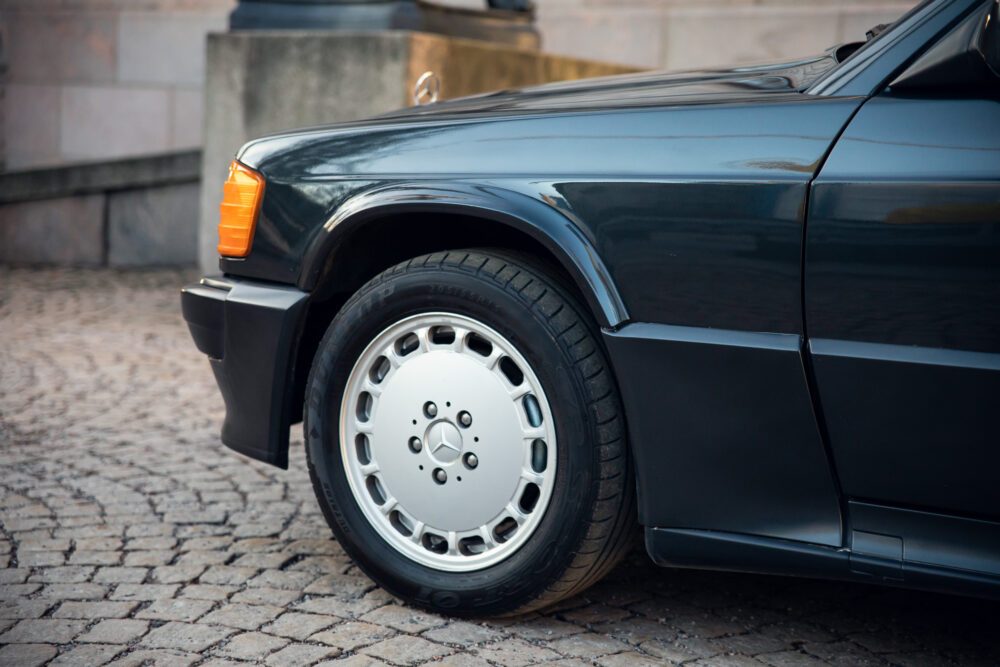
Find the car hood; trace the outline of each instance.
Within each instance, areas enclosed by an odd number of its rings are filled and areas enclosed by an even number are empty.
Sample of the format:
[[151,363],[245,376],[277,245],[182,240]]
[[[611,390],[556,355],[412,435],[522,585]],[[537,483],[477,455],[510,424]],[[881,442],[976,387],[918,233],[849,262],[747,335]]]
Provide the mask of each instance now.
[[500,91],[427,105],[407,108],[380,116],[379,119],[394,119],[488,113],[493,114],[566,110],[595,110],[613,108],[718,102],[734,99],[800,91],[838,64],[831,54],[792,62],[716,70],[697,70],[678,72],[650,72],[562,82]]
[[244,163],[255,168],[267,158],[334,136],[356,135],[385,130],[406,131],[408,126],[457,121],[552,113],[597,112],[632,108],[777,101],[780,97],[801,96],[799,92],[837,64],[832,54],[793,62],[718,70],[642,73],[556,83],[501,91],[403,109],[369,119],[280,133],[251,141],[242,148],[237,157]]

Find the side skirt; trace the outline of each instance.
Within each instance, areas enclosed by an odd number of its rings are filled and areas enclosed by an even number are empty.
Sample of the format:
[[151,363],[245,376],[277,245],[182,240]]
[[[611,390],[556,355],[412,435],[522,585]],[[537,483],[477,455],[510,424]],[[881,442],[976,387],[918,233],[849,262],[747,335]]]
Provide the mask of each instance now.
[[849,574],[849,550],[794,541],[728,532],[648,527],[644,530],[647,551],[655,563],[660,566],[815,577],[847,578]]
[[645,531],[646,549],[653,561],[660,566],[754,573],[798,576],[900,586],[938,592],[952,593],[1000,600],[1000,576],[915,562],[901,562],[889,553],[861,553],[879,551],[855,534],[855,549],[827,547],[795,541],[732,533],[700,530],[647,527]]

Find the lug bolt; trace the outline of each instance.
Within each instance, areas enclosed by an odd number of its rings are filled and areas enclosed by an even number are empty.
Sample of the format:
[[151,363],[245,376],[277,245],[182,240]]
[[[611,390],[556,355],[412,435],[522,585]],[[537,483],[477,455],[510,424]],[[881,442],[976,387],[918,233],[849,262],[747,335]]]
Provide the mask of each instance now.
[[464,462],[466,466],[470,469],[475,469],[478,465],[478,457],[473,453],[467,453],[464,457]]
[[472,422],[472,418],[470,413],[466,411],[459,412],[458,419],[459,423],[463,426],[466,427],[470,426]]
[[433,474],[435,481],[440,484],[444,484],[447,480],[447,474],[442,468],[438,468],[434,470]]
[[419,453],[422,449],[422,441],[417,437],[415,436],[410,438],[409,442],[409,446],[410,450],[414,453]]
[[429,401],[430,402],[425,403],[424,408],[425,415],[430,418],[436,417],[438,411],[437,407],[434,403]]

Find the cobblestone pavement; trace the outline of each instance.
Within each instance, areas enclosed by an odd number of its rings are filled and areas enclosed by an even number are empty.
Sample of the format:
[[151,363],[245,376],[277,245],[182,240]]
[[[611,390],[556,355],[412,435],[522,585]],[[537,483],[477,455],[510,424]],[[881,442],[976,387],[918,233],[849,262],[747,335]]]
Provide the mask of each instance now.
[[317,509],[306,474],[299,430],[294,433],[290,470],[282,471],[230,453],[217,440],[223,406],[205,359],[195,350],[179,314],[178,287],[193,275],[176,272],[122,273],[103,271],[0,269],[0,609],[0,664],[228,665],[247,662],[270,665],[421,663],[516,666],[542,662],[565,665],[634,665],[678,662],[721,665],[908,664],[997,664],[1000,660],[1000,605],[986,601],[864,586],[773,577],[664,570],[651,565],[640,549],[597,587],[545,613],[498,621],[456,621],[403,606],[361,574],[332,539]]

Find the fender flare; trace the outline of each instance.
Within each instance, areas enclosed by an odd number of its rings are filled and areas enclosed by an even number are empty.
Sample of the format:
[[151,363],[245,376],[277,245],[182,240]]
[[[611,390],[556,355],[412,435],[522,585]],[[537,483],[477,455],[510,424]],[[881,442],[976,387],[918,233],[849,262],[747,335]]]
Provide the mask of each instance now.
[[345,201],[318,231],[304,255],[297,287],[307,293],[316,288],[330,256],[338,252],[360,226],[371,220],[407,213],[451,213],[490,220],[527,234],[551,252],[569,274],[587,301],[587,306],[603,329],[615,329],[628,321],[628,313],[608,270],[586,232],[553,203],[534,198],[522,193],[482,184],[454,184],[409,182],[389,185],[358,194]]

